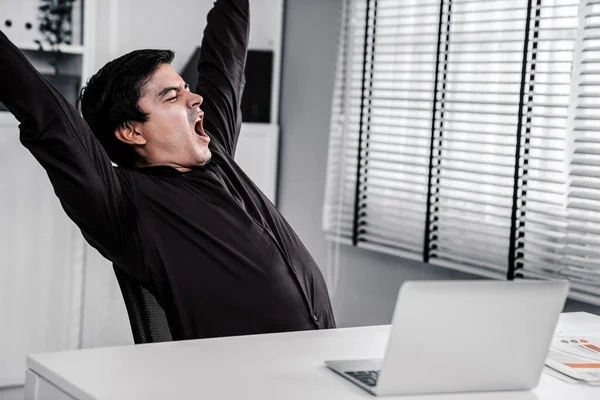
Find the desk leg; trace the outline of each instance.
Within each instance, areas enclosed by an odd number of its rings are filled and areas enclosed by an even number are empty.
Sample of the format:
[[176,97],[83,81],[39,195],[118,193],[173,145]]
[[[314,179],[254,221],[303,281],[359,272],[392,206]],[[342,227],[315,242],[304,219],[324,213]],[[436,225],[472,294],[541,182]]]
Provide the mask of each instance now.
[[76,399],[67,394],[40,376],[28,369],[26,372],[26,379],[24,393],[24,399],[27,400],[77,400]]
[[26,378],[24,390],[24,400],[39,400],[37,395],[38,391],[39,376],[31,371],[32,370],[27,369],[26,374]]

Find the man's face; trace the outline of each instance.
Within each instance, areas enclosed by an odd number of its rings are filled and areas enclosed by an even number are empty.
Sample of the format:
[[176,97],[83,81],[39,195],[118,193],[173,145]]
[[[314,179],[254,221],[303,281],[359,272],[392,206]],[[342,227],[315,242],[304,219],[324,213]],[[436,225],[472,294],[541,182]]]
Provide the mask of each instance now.
[[135,128],[146,143],[138,147],[140,155],[145,159],[148,165],[167,165],[182,171],[186,171],[191,167],[203,165],[211,159],[211,153],[208,147],[210,139],[204,131],[203,126],[204,115],[200,107],[203,101],[202,97],[191,92],[188,86],[169,64],[163,64],[157,68],[147,83],[143,86],[138,104],[142,111],[148,114],[148,121],[136,124]]

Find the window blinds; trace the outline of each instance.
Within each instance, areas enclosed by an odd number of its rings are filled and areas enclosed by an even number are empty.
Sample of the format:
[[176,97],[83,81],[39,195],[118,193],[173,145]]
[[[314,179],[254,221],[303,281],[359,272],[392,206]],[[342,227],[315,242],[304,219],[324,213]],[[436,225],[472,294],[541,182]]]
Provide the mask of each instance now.
[[[409,0],[401,2],[390,0],[377,0],[376,5],[376,19],[369,36],[372,43],[372,64],[364,93],[363,124],[361,128],[361,145],[358,193],[359,204],[357,242],[364,246],[384,248],[411,258],[420,258],[423,246],[427,192],[427,174],[429,161],[432,109],[439,17],[439,5],[437,1],[423,0]],[[401,208],[395,205],[404,204]]]
[[327,238],[494,278],[569,278],[572,283],[572,297],[600,305],[600,136],[596,131],[600,129],[600,0],[403,0],[348,0],[345,7],[332,111],[330,153],[324,219]]
[[571,281],[577,298],[600,305],[600,135],[600,1],[582,1],[577,41],[579,65],[574,78],[574,110],[572,114],[573,121],[569,132],[573,141],[573,150],[570,174],[570,183],[568,195],[568,218],[566,247],[565,256],[566,260],[565,267],[559,270],[560,275],[568,277]]
[[[337,217],[342,223],[339,236],[352,241],[356,245],[419,259],[422,255],[425,224],[429,154],[439,18],[439,2],[411,0],[400,3],[392,0],[377,1],[355,2],[354,34],[350,36],[355,43],[352,55],[341,45],[333,107],[329,165],[339,168],[329,172],[327,199],[325,207],[325,231],[334,235],[334,225],[327,218],[335,218],[334,212],[337,196],[345,200],[337,203],[342,209]],[[360,81],[352,80],[348,84],[352,91],[346,113],[339,106],[344,100],[343,94],[344,68],[351,68]],[[337,150],[342,134],[348,144],[344,169],[340,170]],[[343,193],[340,188],[342,180],[345,184]],[[346,56],[346,65],[339,65]],[[344,127],[344,121],[346,129],[341,132],[337,128]]]
[[328,166],[326,184],[326,200],[323,216],[323,228],[329,239],[352,244],[355,203],[355,183],[358,163],[356,137],[359,122],[362,81],[364,73],[365,61],[364,53],[367,10],[363,2],[353,1],[345,1],[342,15],[342,21],[338,52],[336,75],[332,100],[332,106],[330,130],[330,142],[328,152]]
[[[528,187],[526,198],[523,202],[521,237],[518,243],[517,274],[524,276],[549,279],[568,278],[572,283],[571,297],[600,305],[600,175],[600,141],[598,137],[600,126],[598,114],[600,106],[600,1],[583,1],[580,6],[578,1],[558,1],[550,6],[544,3],[540,19],[540,43],[548,42],[550,54],[542,59],[547,79],[551,79],[553,91],[542,97],[535,93],[532,103],[541,103],[542,114],[538,125],[546,125],[548,120],[554,129],[545,129],[538,135],[527,135],[542,141],[543,146],[532,146],[533,150],[539,147],[537,161],[544,169],[536,170],[535,180],[525,168],[525,186],[536,183],[537,198]],[[542,75],[536,70],[534,87],[540,86]]]
[[443,12],[440,37],[439,67],[435,109],[435,119],[432,140],[432,185],[428,218],[429,244],[425,258],[436,264],[446,265],[496,278],[505,278],[509,243],[514,181],[515,154],[520,88],[523,66],[523,53],[527,11],[527,2],[522,0],[473,1],[469,0],[444,0],[442,4]]

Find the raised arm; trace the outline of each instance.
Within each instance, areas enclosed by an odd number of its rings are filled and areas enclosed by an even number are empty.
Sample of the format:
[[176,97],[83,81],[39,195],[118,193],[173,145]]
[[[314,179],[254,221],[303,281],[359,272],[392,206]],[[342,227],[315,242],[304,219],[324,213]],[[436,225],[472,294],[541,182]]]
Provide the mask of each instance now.
[[123,238],[126,237],[128,202],[122,193],[121,184],[107,155],[75,108],[68,103],[34,68],[0,30],[0,100],[19,121],[20,139],[23,144],[34,156],[47,172],[56,193],[69,217],[77,224],[91,244],[107,257],[118,261],[123,253]]
[[249,32],[249,0],[217,0],[207,18],[207,26],[204,32],[198,66],[199,77],[196,86],[196,92],[203,96],[204,102],[202,107],[205,112],[205,126],[208,132],[223,145],[228,153],[233,157],[241,125],[241,114],[240,105],[244,82],[244,74]]

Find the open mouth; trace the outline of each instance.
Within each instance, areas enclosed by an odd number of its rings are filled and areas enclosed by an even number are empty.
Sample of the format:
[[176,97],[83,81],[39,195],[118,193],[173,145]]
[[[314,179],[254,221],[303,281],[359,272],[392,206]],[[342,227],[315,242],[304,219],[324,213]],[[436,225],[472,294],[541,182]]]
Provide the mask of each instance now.
[[196,120],[194,127],[195,132],[200,136],[208,139],[208,136],[204,130],[203,125],[204,117],[204,113],[200,112]]

